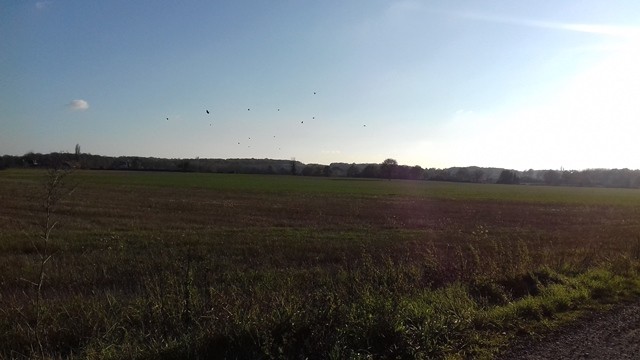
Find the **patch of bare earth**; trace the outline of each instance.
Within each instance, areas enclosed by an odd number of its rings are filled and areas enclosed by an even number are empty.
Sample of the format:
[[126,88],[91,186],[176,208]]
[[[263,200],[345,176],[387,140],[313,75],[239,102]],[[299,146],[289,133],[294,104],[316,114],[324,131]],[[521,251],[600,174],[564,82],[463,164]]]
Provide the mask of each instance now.
[[580,320],[576,324],[554,331],[541,339],[524,341],[498,358],[502,360],[511,359],[634,359],[640,359],[640,300],[635,303],[620,305],[608,312],[592,314]]

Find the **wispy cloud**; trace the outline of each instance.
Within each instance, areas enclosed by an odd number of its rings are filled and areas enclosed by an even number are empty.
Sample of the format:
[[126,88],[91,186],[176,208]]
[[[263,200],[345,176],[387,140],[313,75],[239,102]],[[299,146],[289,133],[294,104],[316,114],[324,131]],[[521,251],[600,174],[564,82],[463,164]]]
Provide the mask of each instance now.
[[68,108],[73,111],[83,111],[88,109],[89,105],[87,101],[85,100],[80,99],[77,99],[73,100],[69,103],[67,105]]
[[53,2],[54,1],[46,0],[44,1],[40,1],[36,2],[35,6],[37,10],[44,10],[50,6]]
[[457,13],[455,15],[461,18],[494,23],[499,23],[519,26],[540,28],[571,31],[624,38],[640,38],[640,26],[634,26],[607,25],[597,24],[566,23],[558,22],[553,22],[502,16],[471,12]]
[[567,30],[603,35],[627,38],[640,38],[640,27],[636,26],[620,26],[604,25],[582,24],[560,24],[560,28]]

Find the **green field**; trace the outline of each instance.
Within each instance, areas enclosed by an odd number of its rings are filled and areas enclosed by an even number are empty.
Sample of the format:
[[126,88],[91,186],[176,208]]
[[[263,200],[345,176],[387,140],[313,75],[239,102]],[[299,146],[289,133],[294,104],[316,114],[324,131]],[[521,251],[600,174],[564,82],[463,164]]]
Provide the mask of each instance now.
[[[76,171],[66,179],[76,190],[62,199],[52,214],[57,223],[44,250],[41,238],[43,187],[47,173],[35,170],[4,170],[0,176],[0,357],[185,359],[190,358],[313,358],[491,358],[517,336],[542,332],[589,309],[639,296],[640,244],[640,191],[627,189],[578,188],[275,176],[145,172]],[[40,291],[35,287],[42,267],[44,275]],[[42,253],[53,255],[41,268]]]

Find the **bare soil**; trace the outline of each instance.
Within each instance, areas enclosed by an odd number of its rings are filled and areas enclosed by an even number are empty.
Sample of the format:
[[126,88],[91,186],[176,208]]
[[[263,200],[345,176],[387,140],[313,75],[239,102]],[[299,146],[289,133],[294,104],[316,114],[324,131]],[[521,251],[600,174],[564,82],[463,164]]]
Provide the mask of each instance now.
[[612,310],[602,313],[595,313],[582,318],[576,323],[553,332],[537,340],[525,340],[498,358],[503,360],[510,359],[634,359],[640,359],[640,299],[633,303],[616,306]]

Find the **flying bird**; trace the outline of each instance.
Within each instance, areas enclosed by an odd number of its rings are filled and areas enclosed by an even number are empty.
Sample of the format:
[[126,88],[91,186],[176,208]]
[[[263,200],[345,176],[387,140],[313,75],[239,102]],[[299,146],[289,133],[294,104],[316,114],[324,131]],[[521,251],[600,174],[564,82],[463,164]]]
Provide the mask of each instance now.
[[206,113],[209,114],[210,114],[209,110],[206,110]]
[[169,119],[167,116],[166,120],[168,121]]

